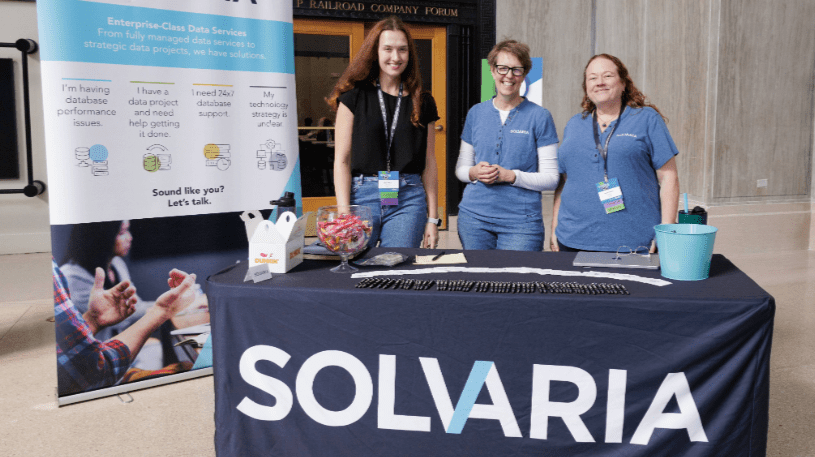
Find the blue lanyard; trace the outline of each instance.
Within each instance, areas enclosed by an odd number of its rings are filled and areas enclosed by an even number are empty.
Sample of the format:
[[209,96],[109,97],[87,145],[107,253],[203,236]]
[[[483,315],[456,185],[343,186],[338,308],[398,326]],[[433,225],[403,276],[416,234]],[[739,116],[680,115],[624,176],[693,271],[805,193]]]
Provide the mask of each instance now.
[[400,81],[397,103],[390,130],[387,125],[387,116],[383,93],[379,81],[377,80],[376,84],[381,112],[385,129],[385,135],[387,143],[387,171],[390,172],[390,152],[395,130],[400,112],[400,109],[402,97],[403,83]]
[[593,132],[597,150],[601,153],[604,163],[604,176],[605,182],[608,182],[607,160],[609,143],[612,136],[618,125],[620,124],[622,115],[625,109],[625,106],[621,106],[620,112],[618,116],[617,121],[609,133],[604,146],[600,144],[599,137],[599,128],[597,120],[597,110],[596,108],[593,114]]

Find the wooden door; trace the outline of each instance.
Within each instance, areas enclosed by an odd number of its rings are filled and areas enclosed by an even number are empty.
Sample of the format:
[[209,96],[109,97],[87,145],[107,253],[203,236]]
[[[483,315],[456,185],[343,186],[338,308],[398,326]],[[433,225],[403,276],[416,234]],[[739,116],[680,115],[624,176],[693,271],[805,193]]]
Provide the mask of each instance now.
[[[321,206],[336,204],[333,189],[333,144],[332,140],[334,113],[330,112],[323,99],[328,96],[342,72],[361,47],[366,31],[374,23],[322,20],[294,19],[296,84],[297,90],[298,126],[303,193],[303,212],[314,211]],[[446,169],[447,165],[446,148],[446,29],[442,26],[429,26],[409,24],[412,36],[416,42],[419,63],[425,89],[430,91],[436,102],[440,118],[436,123],[435,152],[439,179],[438,200],[439,212],[444,222],[443,228],[447,228],[446,187]]]
[[342,73],[359,50],[364,39],[364,24],[360,22],[351,22],[324,20],[293,19],[293,28],[295,39],[295,73],[297,93],[298,128],[298,142],[300,147],[301,177],[303,192],[303,212],[316,211],[319,207],[336,204],[333,187],[333,123],[335,115],[324,101]]
[[438,185],[438,210],[443,223],[442,229],[447,229],[447,209],[446,205],[447,183],[447,157],[446,153],[447,137],[447,123],[446,90],[447,84],[446,65],[447,59],[446,28],[442,26],[429,26],[410,24],[409,27],[417,47],[417,51],[424,89],[430,91],[436,102],[440,118],[435,124],[435,153],[437,165]]

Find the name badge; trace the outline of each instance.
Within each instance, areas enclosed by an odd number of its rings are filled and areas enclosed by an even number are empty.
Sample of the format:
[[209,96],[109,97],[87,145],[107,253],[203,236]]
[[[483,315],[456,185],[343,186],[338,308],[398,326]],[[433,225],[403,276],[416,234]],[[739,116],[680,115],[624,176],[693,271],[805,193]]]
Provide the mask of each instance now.
[[394,206],[398,205],[399,179],[399,171],[394,171],[390,172],[384,171],[380,171],[378,175],[378,184],[380,195],[380,202],[381,206]]
[[623,201],[623,196],[617,178],[612,178],[607,182],[600,182],[596,184],[600,200],[602,203],[607,214],[619,211],[625,208]]

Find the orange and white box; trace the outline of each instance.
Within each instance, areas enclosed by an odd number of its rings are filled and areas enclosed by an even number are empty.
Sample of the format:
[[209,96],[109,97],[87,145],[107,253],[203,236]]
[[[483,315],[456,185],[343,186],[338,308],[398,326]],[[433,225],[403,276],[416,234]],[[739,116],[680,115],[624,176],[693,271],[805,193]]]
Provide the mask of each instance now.
[[249,243],[249,268],[265,263],[271,273],[285,273],[301,263],[303,259],[304,235],[309,212],[297,219],[295,214],[291,212],[284,212],[276,223],[266,220],[259,223]]

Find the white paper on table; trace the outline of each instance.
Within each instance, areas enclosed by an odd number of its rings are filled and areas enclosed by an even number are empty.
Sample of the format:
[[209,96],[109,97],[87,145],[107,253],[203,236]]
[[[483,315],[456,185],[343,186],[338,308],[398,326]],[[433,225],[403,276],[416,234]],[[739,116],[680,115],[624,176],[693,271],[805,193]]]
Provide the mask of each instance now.
[[417,255],[414,264],[422,265],[445,264],[466,264],[467,262],[466,258],[463,253],[458,253],[454,254],[445,254],[438,258],[439,259],[433,260],[436,255]]
[[272,278],[272,273],[265,264],[261,264],[248,268],[247,273],[244,279],[244,282],[251,280],[255,283],[261,282]]
[[411,275],[440,274],[454,272],[498,274],[505,273],[519,273],[558,276],[600,278],[604,278],[638,282],[661,287],[672,284],[671,282],[662,279],[642,277],[637,275],[592,271],[587,272],[520,267],[489,268],[479,267],[432,267],[412,270],[396,270],[361,272],[355,273],[350,276],[355,279],[382,276],[392,276]]

